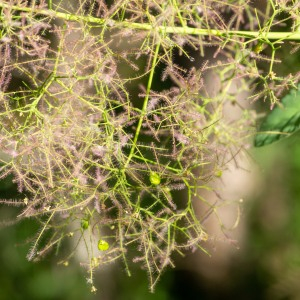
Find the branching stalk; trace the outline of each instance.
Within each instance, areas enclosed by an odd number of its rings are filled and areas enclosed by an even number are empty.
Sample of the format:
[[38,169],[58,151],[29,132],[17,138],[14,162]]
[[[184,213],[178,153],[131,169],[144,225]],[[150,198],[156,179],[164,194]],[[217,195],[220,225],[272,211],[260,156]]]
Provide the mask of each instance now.
[[300,31],[288,32],[253,31],[226,30],[194,28],[186,26],[182,26],[178,27],[172,26],[153,25],[148,23],[138,23],[127,21],[114,21],[109,23],[109,25],[105,19],[90,16],[76,15],[68,13],[65,13],[49,9],[42,9],[30,7],[25,7],[4,3],[0,3],[0,7],[5,8],[9,8],[18,11],[28,12],[41,14],[53,18],[59,18],[68,21],[92,23],[110,27],[125,28],[148,31],[156,31],[162,34],[169,33],[169,34],[190,35],[204,36],[231,37],[237,36],[247,38],[258,38],[264,40],[300,40]]

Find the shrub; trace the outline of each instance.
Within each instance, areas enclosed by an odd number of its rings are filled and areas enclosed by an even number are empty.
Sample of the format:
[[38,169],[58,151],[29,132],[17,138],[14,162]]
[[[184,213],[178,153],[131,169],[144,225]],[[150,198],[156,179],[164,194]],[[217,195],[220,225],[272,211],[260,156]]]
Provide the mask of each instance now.
[[[161,1],[120,1],[112,2],[99,0],[61,1],[33,1],[12,0],[1,2],[0,70],[0,143],[2,151],[1,178],[13,175],[22,199],[3,199],[0,203],[24,206],[16,219],[34,218],[40,222],[41,228],[35,237],[27,258],[35,261],[66,240],[74,239],[77,246],[83,240],[89,258],[83,265],[87,268],[92,291],[96,290],[93,281],[93,272],[98,267],[119,259],[123,260],[128,275],[131,261],[142,263],[148,273],[152,291],[165,267],[174,265],[171,255],[175,253],[183,255],[186,250],[199,248],[204,251],[203,244],[212,237],[204,226],[204,221],[212,214],[218,214],[218,206],[223,204],[217,193],[212,201],[203,197],[202,189],[214,192],[211,181],[221,176],[228,162],[249,146],[249,137],[254,130],[255,113],[236,100],[239,96],[252,91],[248,100],[268,99],[272,108],[285,91],[297,86],[299,73],[282,76],[276,75],[277,52],[286,44],[291,43],[293,53],[299,48],[295,42],[300,39],[298,1],[267,1],[265,7],[258,9],[248,1],[233,0]],[[224,109],[238,108],[240,113],[238,118],[224,118]],[[208,207],[199,215],[195,214],[194,204],[201,201]],[[199,66],[190,53],[208,58]],[[75,253],[75,249],[59,262],[66,264]],[[214,78],[214,91],[209,90],[210,75]],[[283,25],[288,25],[288,32],[282,30]],[[176,190],[181,190],[180,197],[176,197]],[[229,90],[234,83],[235,91]],[[184,62],[179,64],[178,57]]]

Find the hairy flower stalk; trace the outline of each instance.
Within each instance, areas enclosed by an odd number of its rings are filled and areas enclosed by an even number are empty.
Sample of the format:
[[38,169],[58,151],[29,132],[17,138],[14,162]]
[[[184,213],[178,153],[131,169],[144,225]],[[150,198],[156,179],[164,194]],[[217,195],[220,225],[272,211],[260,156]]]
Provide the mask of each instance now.
[[[265,10],[258,10],[246,1],[164,1],[147,2],[135,1],[119,1],[110,5],[104,1],[82,0],[64,4],[54,1],[27,1],[11,0],[0,2],[0,113],[1,179],[12,173],[24,200],[12,201],[3,198],[2,204],[24,205],[17,219],[34,218],[40,221],[41,227],[28,254],[28,260],[37,260],[66,241],[76,238],[75,246],[82,240],[86,248],[88,260],[82,264],[87,268],[92,291],[96,290],[93,281],[94,269],[121,258],[129,275],[132,258],[147,270],[152,291],[165,267],[174,265],[171,254],[199,248],[204,251],[205,241],[210,240],[211,234],[204,226],[206,219],[213,214],[218,214],[218,205],[225,201],[215,196],[211,201],[202,197],[202,189],[214,191],[209,182],[219,177],[228,162],[248,145],[255,115],[235,100],[241,95],[253,88],[252,100],[268,98],[273,106],[284,90],[296,85],[300,74],[291,74],[283,78],[276,75],[276,54],[283,42],[300,40],[298,1],[267,1]],[[207,49],[213,49],[214,59],[199,66],[188,52],[193,51],[205,56]],[[224,109],[239,107],[240,117],[229,120],[224,117]],[[293,31],[281,32],[272,29],[289,20],[292,24]],[[195,213],[194,204],[202,201],[207,207],[200,216]],[[259,69],[259,60],[264,60],[268,65],[267,70]],[[213,93],[208,87],[211,74],[215,82]],[[74,252],[59,261],[67,265]],[[280,21],[281,13],[287,14],[287,19]],[[180,63],[179,56],[190,63]],[[230,93],[233,83],[237,89]]]
[[[173,34],[215,36],[226,37],[230,37],[239,36],[237,37],[256,38],[270,40],[300,40],[300,34],[299,30],[291,32],[287,32],[251,31],[247,30],[243,31],[242,30],[214,29],[208,29],[194,28],[186,26],[171,26],[161,25],[155,26],[149,23],[141,23],[126,21],[113,21],[109,20],[109,22],[104,18],[66,13],[50,9],[45,9],[28,7],[13,5],[6,3],[0,3],[0,7],[13,9],[17,11],[32,12],[55,18],[59,18],[68,21],[80,22],[80,21],[98,24],[104,26],[111,26],[121,28],[127,28],[139,30],[145,30],[149,31],[156,30],[162,34],[171,33]],[[294,5],[293,10],[297,9],[297,5]]]

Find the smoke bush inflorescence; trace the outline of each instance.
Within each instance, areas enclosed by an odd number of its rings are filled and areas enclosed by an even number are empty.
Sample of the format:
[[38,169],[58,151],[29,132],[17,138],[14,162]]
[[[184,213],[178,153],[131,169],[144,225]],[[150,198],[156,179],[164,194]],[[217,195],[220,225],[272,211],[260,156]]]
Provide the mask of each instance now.
[[[41,227],[28,254],[29,261],[37,259],[68,238],[84,240],[89,260],[84,263],[90,274],[89,281],[94,292],[93,274],[94,268],[121,258],[129,275],[129,256],[148,270],[151,290],[167,265],[174,266],[171,257],[173,251],[181,254],[188,249],[202,248],[210,236],[202,223],[212,212],[216,213],[219,199],[210,201],[202,197],[201,189],[210,189],[211,180],[220,176],[228,161],[248,145],[247,137],[255,116],[236,101],[238,96],[255,87],[252,99],[269,98],[273,106],[281,92],[297,83],[300,74],[292,74],[283,78],[277,76],[273,69],[277,61],[275,55],[279,45],[285,38],[272,42],[271,30],[281,24],[277,16],[284,13],[293,31],[286,35],[287,40],[299,27],[299,1],[267,1],[265,8],[258,10],[248,1],[202,1],[106,1],[102,0],[58,1],[33,1],[11,0],[0,2],[0,142],[2,155],[1,179],[12,173],[24,200],[12,201],[3,199],[2,203],[24,206],[17,219],[35,218],[40,221]],[[189,51],[203,55],[212,52],[213,59],[197,65]],[[227,106],[240,108],[239,118],[224,119],[224,110]],[[208,207],[200,216],[196,216],[194,204],[201,201]],[[188,62],[184,67],[175,62],[174,56],[180,56]],[[268,70],[259,70],[261,59],[270,66]],[[214,81],[213,93],[209,87],[209,79]],[[75,252],[61,260],[65,264]],[[166,87],[158,89],[157,80]],[[176,196],[175,190],[182,190],[180,197]],[[233,93],[229,91],[233,83],[236,87]],[[268,48],[266,54],[261,54],[262,48]]]

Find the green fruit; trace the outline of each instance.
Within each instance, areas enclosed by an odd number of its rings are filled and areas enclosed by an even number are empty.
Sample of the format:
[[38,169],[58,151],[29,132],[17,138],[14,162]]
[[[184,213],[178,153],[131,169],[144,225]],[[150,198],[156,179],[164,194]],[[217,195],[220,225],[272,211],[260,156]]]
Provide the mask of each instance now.
[[217,177],[221,177],[223,173],[222,170],[217,170],[215,173],[216,178]]
[[160,184],[161,180],[160,176],[155,172],[151,171],[150,174],[150,181],[152,185],[156,185],[155,186]]
[[99,240],[98,243],[98,248],[100,251],[104,251],[108,250],[110,246],[109,245],[105,240]]
[[264,43],[262,42],[258,42],[258,44],[256,44],[253,48],[253,52],[256,52],[254,53],[259,54],[264,48]]
[[88,229],[89,225],[89,220],[85,219],[82,219],[81,222],[81,228],[84,230]]

